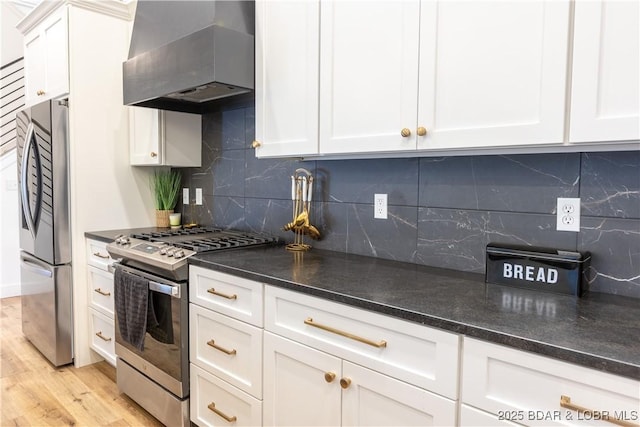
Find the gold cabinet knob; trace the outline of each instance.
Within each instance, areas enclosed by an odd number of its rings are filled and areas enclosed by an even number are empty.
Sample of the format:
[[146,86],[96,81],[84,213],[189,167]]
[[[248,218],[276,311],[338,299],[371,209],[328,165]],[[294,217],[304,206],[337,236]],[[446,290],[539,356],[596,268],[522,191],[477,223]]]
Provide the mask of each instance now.
[[37,93],[38,96],[44,95],[45,93],[45,91],[43,90],[38,90]]
[[406,128],[403,128],[401,131],[401,136],[404,137],[408,137],[412,134],[411,133],[410,129]]
[[329,383],[333,382],[336,376],[336,374],[332,372],[327,372],[324,374],[324,378],[327,383]]
[[156,152],[152,152],[151,151],[150,156],[153,158],[157,157],[157,153]]
[[261,143],[259,141],[255,140],[252,143],[252,148],[257,148],[261,146]]
[[351,384],[351,379],[347,377],[345,377],[340,379],[340,384],[343,389],[347,389]]
[[427,130],[426,128],[421,126],[417,128],[417,135],[420,136],[425,136],[427,134]]

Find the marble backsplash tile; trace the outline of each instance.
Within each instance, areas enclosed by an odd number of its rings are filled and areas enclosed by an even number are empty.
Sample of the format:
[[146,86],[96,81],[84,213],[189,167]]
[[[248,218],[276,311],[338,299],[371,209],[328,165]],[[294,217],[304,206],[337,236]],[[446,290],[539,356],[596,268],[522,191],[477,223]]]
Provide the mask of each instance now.
[[580,170],[580,155],[576,153],[551,155],[472,156],[428,158],[420,158],[420,206],[445,208],[538,213],[555,213],[557,197],[578,197]]
[[583,217],[581,223],[581,232],[579,233],[578,250],[591,252],[592,258],[590,271],[591,291],[602,292],[636,297],[640,297],[640,220],[630,219]]
[[[203,167],[184,169],[184,186],[203,188],[204,202],[202,206],[186,207],[198,223],[269,233],[290,242],[294,234],[281,228],[292,219],[290,176],[300,167],[310,170],[315,177],[314,196],[311,220],[322,232],[323,240],[310,242],[313,247],[480,273],[485,271],[485,245],[490,242],[513,243],[593,252],[591,290],[640,298],[640,152],[583,153],[390,159],[301,161],[297,159],[257,159],[250,145],[255,136],[255,108],[249,106],[203,115]],[[580,197],[582,201],[582,233],[555,231],[556,197]],[[389,220],[373,219],[374,193],[388,193]]]
[[588,216],[607,217],[630,218],[640,219],[640,151],[624,152],[586,153],[582,154],[582,179],[580,190],[582,215]]

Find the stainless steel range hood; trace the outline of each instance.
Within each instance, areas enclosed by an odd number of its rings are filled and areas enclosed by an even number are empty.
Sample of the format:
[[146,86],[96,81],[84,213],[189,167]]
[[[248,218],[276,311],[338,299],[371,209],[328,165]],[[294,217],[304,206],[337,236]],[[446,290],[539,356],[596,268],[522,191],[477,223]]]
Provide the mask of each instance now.
[[125,105],[131,105],[195,113],[205,113],[211,108],[211,104],[221,98],[251,92],[254,87],[254,2],[241,0],[231,1],[190,1],[138,0],[128,60],[123,63],[123,92]]

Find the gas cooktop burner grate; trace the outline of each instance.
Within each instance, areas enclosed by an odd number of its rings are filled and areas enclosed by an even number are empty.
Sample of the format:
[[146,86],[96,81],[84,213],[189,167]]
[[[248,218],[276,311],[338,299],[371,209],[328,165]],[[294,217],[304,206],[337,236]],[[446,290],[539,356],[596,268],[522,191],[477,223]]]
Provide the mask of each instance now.
[[158,239],[167,237],[186,236],[196,235],[200,234],[222,232],[222,230],[218,228],[208,227],[195,227],[197,228],[183,229],[174,229],[163,231],[158,231],[138,233],[133,233],[130,237],[142,240],[149,241],[160,241]]
[[274,237],[267,237],[254,234],[237,231],[225,231],[219,228],[207,227],[198,227],[198,228],[157,231],[131,234],[131,238],[147,241],[165,243],[172,246],[197,252],[202,252],[241,247],[277,243],[278,239]]

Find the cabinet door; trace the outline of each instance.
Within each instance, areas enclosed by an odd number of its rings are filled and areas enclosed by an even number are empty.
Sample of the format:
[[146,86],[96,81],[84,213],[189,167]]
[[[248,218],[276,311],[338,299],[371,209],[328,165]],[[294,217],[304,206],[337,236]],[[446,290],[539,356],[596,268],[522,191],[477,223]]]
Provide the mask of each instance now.
[[30,105],[68,93],[69,84],[68,59],[68,20],[66,7],[62,7],[51,15],[44,19],[41,24],[26,35],[24,39],[25,71],[25,103]]
[[37,103],[42,94],[45,89],[45,41],[39,29],[37,29],[25,35],[24,42],[25,76],[25,101],[26,105],[32,105]]
[[424,0],[421,10],[420,45],[420,87],[418,125],[427,129],[427,135],[418,137],[418,149],[444,149],[551,143],[562,143],[564,138],[565,94],[569,25],[569,0],[549,1],[460,1],[456,0],[435,2]]
[[[418,44],[420,3],[416,0],[394,1],[395,0],[373,2],[351,1],[326,1],[321,4],[320,119],[320,153],[390,152],[404,150],[416,150],[415,129],[417,113],[416,99],[418,88]],[[407,137],[400,136],[403,127],[411,132]]]
[[570,128],[570,142],[630,140],[640,140],[640,3],[636,1],[579,1],[575,2],[575,18]]
[[271,426],[339,426],[341,421],[341,389],[339,383],[341,372],[341,363],[340,359],[265,331],[264,336],[264,389],[263,393],[264,425]]
[[343,416],[341,425],[350,426],[453,426],[456,422],[456,403],[453,401],[349,362],[343,360],[343,380],[346,387],[343,391],[342,398]]
[[256,150],[256,157],[314,154],[318,152],[318,86],[319,64],[319,0],[273,1],[264,0],[256,3],[256,87],[255,91],[256,105],[256,140],[261,144]]
[[130,121],[130,161],[132,165],[162,165],[161,131],[161,111],[153,109],[140,107],[129,107]]
[[179,112],[158,110],[141,107],[130,107],[130,164],[135,165],[155,165],[179,167],[201,167],[202,128],[202,119],[200,115]]
[[45,76],[46,80],[45,85],[45,97],[50,98],[58,96],[69,92],[69,71],[68,48],[68,16],[66,7],[61,7],[59,11],[49,17],[43,24],[43,36],[46,41],[45,56],[46,71]]

